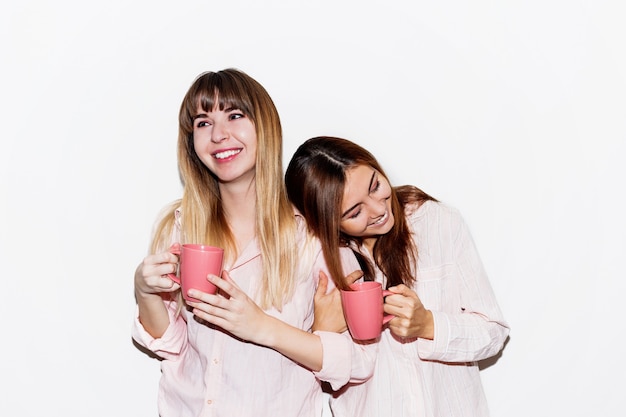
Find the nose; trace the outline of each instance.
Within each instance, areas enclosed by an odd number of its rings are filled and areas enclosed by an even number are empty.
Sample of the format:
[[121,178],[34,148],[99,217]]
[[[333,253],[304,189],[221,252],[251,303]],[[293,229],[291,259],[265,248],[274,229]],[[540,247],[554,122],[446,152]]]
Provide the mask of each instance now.
[[227,139],[228,137],[228,132],[225,124],[219,121],[215,121],[212,128],[211,133],[211,141],[215,143],[219,143]]
[[368,206],[370,210],[370,217],[373,219],[377,219],[381,217],[385,214],[387,208],[386,207],[386,200],[384,199],[380,200],[371,198],[370,199]]

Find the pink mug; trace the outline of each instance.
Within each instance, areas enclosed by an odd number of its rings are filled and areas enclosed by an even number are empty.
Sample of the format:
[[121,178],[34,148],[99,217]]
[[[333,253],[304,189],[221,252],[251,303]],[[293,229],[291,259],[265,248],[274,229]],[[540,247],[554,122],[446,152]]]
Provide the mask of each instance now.
[[384,314],[383,307],[384,297],[393,294],[391,291],[383,290],[381,283],[372,281],[367,281],[355,283],[350,286],[351,290],[341,290],[341,297],[345,319],[352,337],[357,340],[367,340],[377,338],[381,333],[383,325],[389,322],[394,316]]
[[181,285],[182,295],[186,301],[201,301],[188,296],[188,290],[192,288],[206,293],[215,294],[217,291],[217,287],[206,279],[209,273],[217,276],[221,276],[224,248],[198,244],[182,244],[182,251],[175,248],[169,250],[173,253],[180,256],[179,265],[179,277],[175,274],[168,274],[169,278]]

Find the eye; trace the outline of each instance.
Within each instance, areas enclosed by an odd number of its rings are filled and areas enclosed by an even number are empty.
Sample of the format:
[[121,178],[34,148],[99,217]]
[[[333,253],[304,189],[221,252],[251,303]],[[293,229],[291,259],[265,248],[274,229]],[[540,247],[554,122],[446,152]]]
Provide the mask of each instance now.
[[380,180],[377,179],[373,185],[371,190],[370,193],[374,193],[380,189],[381,184]]
[[234,111],[228,115],[229,119],[230,120],[236,120],[247,117],[242,113],[243,112],[236,110],[238,111]]
[[349,215],[348,214],[348,219],[354,219],[359,216],[360,212],[361,214],[361,210],[359,207],[359,209]]

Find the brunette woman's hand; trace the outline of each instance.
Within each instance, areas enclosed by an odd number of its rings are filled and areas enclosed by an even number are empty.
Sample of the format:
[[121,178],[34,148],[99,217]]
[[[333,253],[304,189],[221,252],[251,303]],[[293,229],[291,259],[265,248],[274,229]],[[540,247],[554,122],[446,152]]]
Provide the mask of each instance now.
[[[314,298],[314,321],[312,327],[313,331],[317,330],[341,333],[347,330],[347,325],[344,317],[340,292],[337,288],[334,288],[328,293],[328,276],[320,270],[318,286]],[[347,276],[345,279],[348,284],[352,284],[363,276],[362,270],[356,270]]]
[[385,298],[384,312],[396,316],[389,323],[389,328],[393,334],[402,338],[423,338],[432,340],[434,337],[434,324],[431,312],[425,308],[416,293],[411,289],[403,284],[388,289],[395,294],[390,295]]
[[171,246],[169,251],[153,254],[145,257],[141,264],[136,268],[134,280],[136,297],[138,297],[165,292],[172,292],[179,289],[181,286],[166,276],[170,273],[176,273],[178,262],[178,256],[173,253],[180,245],[176,243]]
[[187,302],[193,309],[193,314],[209,323],[213,324],[244,340],[268,346],[270,342],[264,338],[273,336],[271,327],[273,323],[272,317],[267,314],[232,280],[227,271],[223,271],[222,278],[209,274],[207,279],[218,287],[218,294],[209,294],[193,289],[188,292],[191,297],[201,300],[203,302]]

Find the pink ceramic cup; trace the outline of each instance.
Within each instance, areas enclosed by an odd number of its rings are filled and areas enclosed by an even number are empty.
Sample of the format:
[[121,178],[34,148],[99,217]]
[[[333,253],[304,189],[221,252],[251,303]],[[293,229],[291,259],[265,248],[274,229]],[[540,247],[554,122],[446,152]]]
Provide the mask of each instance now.
[[367,340],[377,338],[381,333],[383,325],[390,321],[395,316],[391,315],[385,315],[383,309],[383,298],[394,293],[387,290],[383,290],[380,282],[367,281],[355,283],[350,286],[351,290],[341,290],[341,297],[345,318],[350,332],[353,338],[357,340]]
[[217,276],[221,276],[224,249],[218,247],[196,244],[183,244],[181,250],[170,250],[175,254],[180,256],[179,265],[179,275],[173,274],[168,274],[169,278],[181,285],[181,289],[183,296],[186,301],[200,301],[187,295],[189,289],[193,288],[207,293],[214,294],[217,292],[217,287],[206,279],[209,273]]

